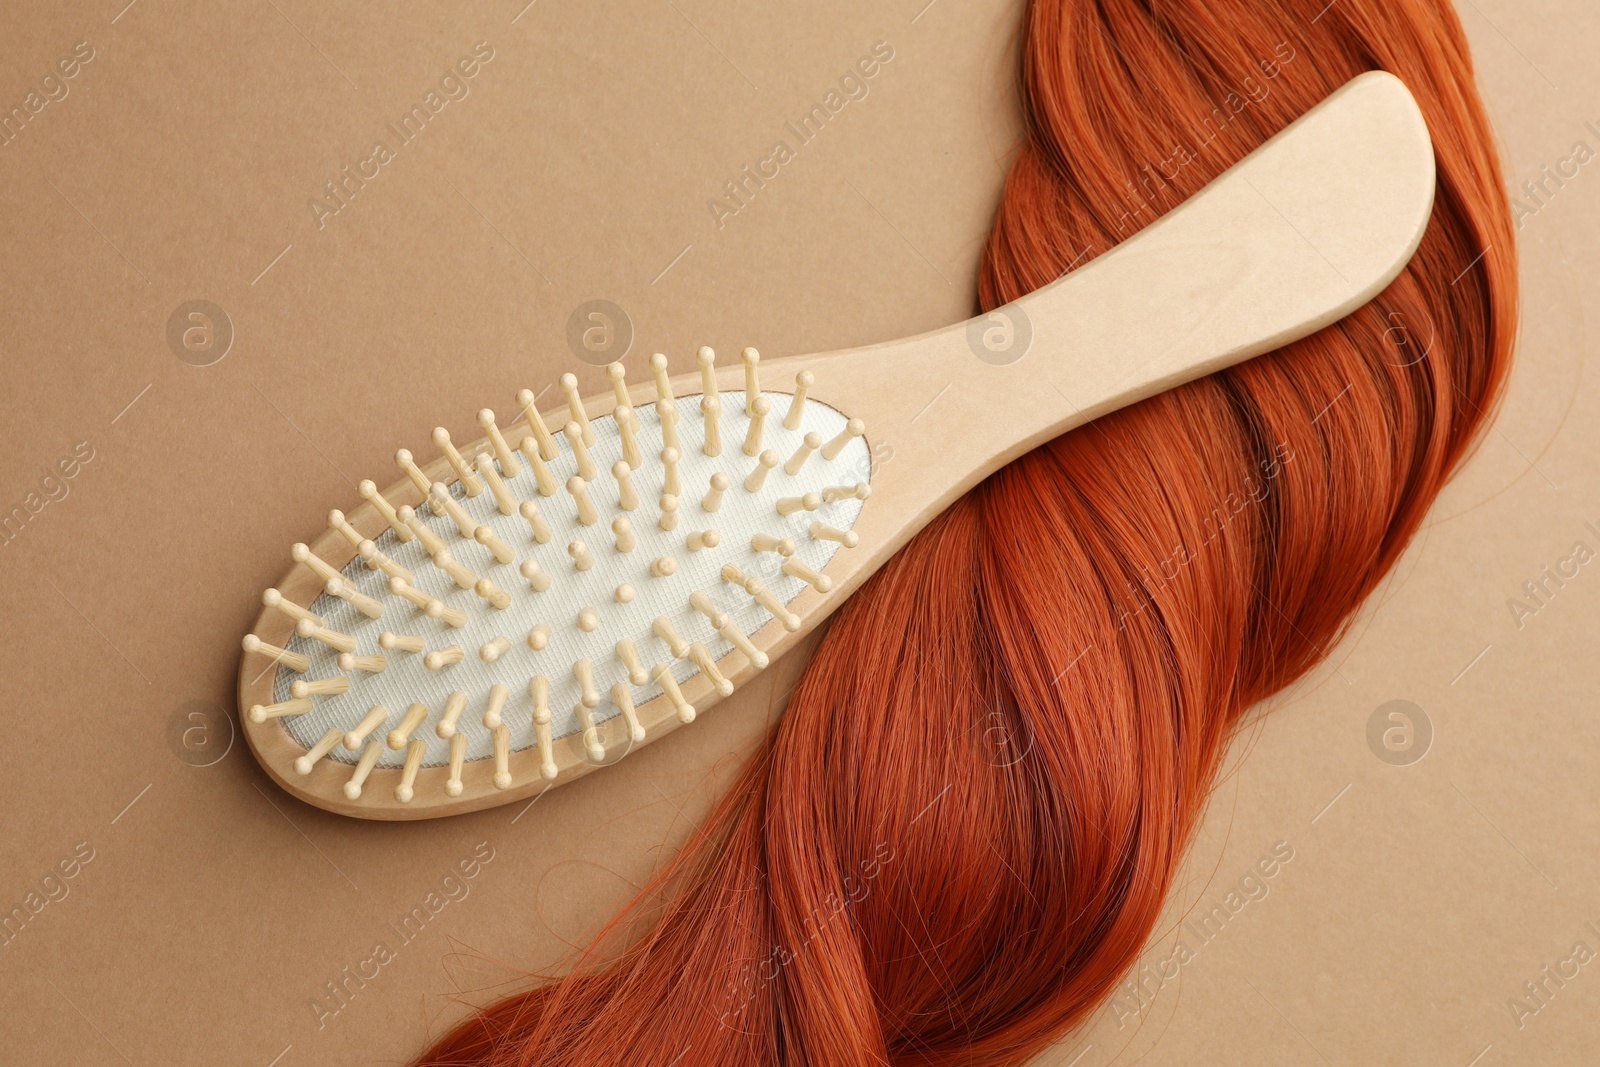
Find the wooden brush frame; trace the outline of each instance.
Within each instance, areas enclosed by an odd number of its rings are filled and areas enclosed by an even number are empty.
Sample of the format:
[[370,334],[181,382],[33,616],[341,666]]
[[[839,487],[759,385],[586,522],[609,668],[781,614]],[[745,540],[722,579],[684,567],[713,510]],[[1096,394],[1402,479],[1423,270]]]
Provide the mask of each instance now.
[[[837,553],[824,571],[832,586],[825,594],[808,587],[786,605],[802,622],[795,632],[771,619],[750,640],[773,659],[792,648],[928,521],[983,478],[1019,455],[1102,414],[1307,336],[1369,302],[1398,275],[1415,250],[1430,217],[1435,179],[1431,142],[1421,116],[1404,85],[1386,73],[1359,76],[1171,213],[1073,273],[989,316],[892,343],[760,363],[767,389],[810,371],[809,398],[866,423],[866,439],[874,459],[870,495],[853,526],[860,545]],[[393,794],[401,769],[374,767],[359,801],[345,799],[350,765],[322,759],[303,777],[291,769],[306,750],[275,720],[257,723],[241,713],[244,733],[261,764],[285,790],[320,807],[356,817],[391,820],[431,818],[516,802],[595,770],[578,733],[556,740],[557,778],[541,778],[537,746],[510,753],[510,788],[495,787],[492,759],[468,763],[460,796],[446,798],[447,765],[419,769],[413,802],[401,803]],[[743,405],[746,369],[730,364],[676,375],[670,385],[678,397],[702,393],[706,373],[713,373],[725,405]],[[258,654],[242,656],[238,691],[241,710],[273,701],[275,665]],[[293,604],[310,605],[323,591],[323,579],[295,564],[276,586]],[[664,695],[636,706],[648,743],[681,725]],[[265,643],[288,646],[294,620],[265,606],[252,631]],[[310,548],[337,569],[356,556],[344,534],[329,529]],[[358,532],[374,540],[389,527],[374,505],[364,502],[345,516]],[[620,715],[601,723],[609,765],[632,749]],[[680,683],[685,698],[702,713],[719,699],[703,671]],[[996,351],[981,344],[984,330],[1007,325],[1030,340]],[[423,496],[408,477],[383,492],[392,506],[419,506]],[[736,687],[756,672],[743,655],[734,651],[717,663]],[[618,398],[611,390],[585,400],[590,419],[608,417]],[[423,467],[428,480],[453,484],[456,473],[444,455]],[[654,403],[658,386],[646,383],[628,389],[635,406]],[[461,451],[469,457],[492,448],[487,436]],[[563,414],[547,420],[558,436]]]

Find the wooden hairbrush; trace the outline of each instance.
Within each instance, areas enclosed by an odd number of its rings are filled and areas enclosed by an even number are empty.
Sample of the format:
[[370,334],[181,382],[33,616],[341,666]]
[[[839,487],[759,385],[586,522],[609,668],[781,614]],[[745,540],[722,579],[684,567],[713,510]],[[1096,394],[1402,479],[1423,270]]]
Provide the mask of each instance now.
[[1390,74],[1361,75],[1161,220],[1062,279],[988,316],[909,339],[859,349],[762,363],[753,349],[726,367],[701,348],[698,371],[670,378],[664,355],[651,357],[652,383],[631,386],[613,363],[610,393],[584,399],[572,374],[561,379],[566,404],[541,412],[531,391],[517,394],[518,421],[479,411],[480,440],[461,445],[442,427],[433,434],[440,456],[425,466],[399,451],[403,476],[385,491],[363,481],[359,506],[331,514],[329,530],[299,546],[245,641],[238,686],[244,731],[260,763],[287,791],[328,810],[373,819],[423,819],[510,803],[613,762],[701,713],[808,633],[933,516],[1005,462],[1097,416],[1303,337],[1359,308],[1386,287],[1413,254],[1430,216],[1435,179],[1431,140],[1410,93]]

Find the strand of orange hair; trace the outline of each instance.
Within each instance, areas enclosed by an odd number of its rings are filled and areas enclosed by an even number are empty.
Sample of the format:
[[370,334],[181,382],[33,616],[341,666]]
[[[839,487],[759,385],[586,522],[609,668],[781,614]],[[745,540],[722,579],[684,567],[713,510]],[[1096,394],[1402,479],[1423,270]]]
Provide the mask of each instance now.
[[[841,609],[775,732],[707,823],[640,899],[669,898],[648,921],[619,916],[568,975],[488,1007],[443,1036],[420,1062],[432,1065],[1015,1065],[1033,1057],[1099,1005],[1147,940],[1240,715],[1317,664],[1405,545],[1487,417],[1506,373],[1515,319],[1513,232],[1462,29],[1443,0],[1037,0],[1028,7],[1020,52],[1028,137],[1010,172],[978,280],[979,305],[991,308],[1047,283],[1171,209],[1354,75],[1376,67],[1399,74],[1418,99],[1437,147],[1438,201],[1419,253],[1372,304],[1306,340],[1100,420],[1015,461],[943,513]],[[621,953],[603,959],[599,946],[621,931],[632,937]],[[1398,341],[1432,337],[1425,354]]]

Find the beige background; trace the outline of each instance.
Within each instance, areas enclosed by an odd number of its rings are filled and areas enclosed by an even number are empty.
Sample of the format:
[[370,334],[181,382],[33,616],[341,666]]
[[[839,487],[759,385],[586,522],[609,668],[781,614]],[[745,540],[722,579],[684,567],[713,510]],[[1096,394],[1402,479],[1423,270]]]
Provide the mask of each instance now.
[[[402,1061],[461,1010],[448,996],[549,964],[590,932],[686,832],[767,722],[802,660],[795,655],[694,726],[536,804],[417,825],[362,824],[305,807],[273,788],[227,725],[239,639],[293,542],[315,532],[361,477],[390,478],[392,452],[573,369],[593,392],[604,380],[566,351],[566,318],[581,301],[604,297],[625,308],[638,335],[627,359],[754,344],[773,356],[889,339],[967,316],[977,256],[1017,127],[1010,91],[1016,5],[983,0],[780,7],[663,0],[624,4],[418,4],[383,13],[290,0],[211,4],[113,3],[8,9],[0,39],[0,107],[17,105],[82,40],[95,55],[0,153],[4,381],[0,513],[10,512],[79,441],[94,455],[0,551],[0,684],[10,736],[0,787],[0,907],[50,901],[0,948],[0,1060],[19,1063],[309,1064]],[[1600,964],[1588,964],[1518,1023],[1507,1003],[1581,941],[1600,953],[1595,623],[1600,620],[1600,563],[1585,566],[1518,627],[1506,603],[1583,541],[1600,551],[1599,390],[1586,380],[1600,176],[1588,166],[1523,221],[1523,345],[1502,416],[1398,570],[1329,663],[1242,739],[1167,921],[1125,993],[1045,1063],[1495,1064],[1591,1062]],[[1600,141],[1599,11],[1577,0],[1465,0],[1462,11],[1515,183]],[[720,230],[705,205],[880,39],[896,56],[828,128]],[[482,41],[495,55],[420,136],[319,229],[306,203]],[[165,339],[168,315],[192,298],[219,304],[236,332],[225,359],[202,368],[179,361]],[[1394,766],[1368,748],[1368,719],[1391,699],[1414,701],[1433,732],[1425,759]],[[1191,930],[1279,841],[1294,851],[1213,936]],[[403,947],[389,928],[478,850],[455,896]],[[397,951],[343,1006],[325,994],[382,939]],[[1181,938],[1191,955],[1170,981],[1161,968]]]

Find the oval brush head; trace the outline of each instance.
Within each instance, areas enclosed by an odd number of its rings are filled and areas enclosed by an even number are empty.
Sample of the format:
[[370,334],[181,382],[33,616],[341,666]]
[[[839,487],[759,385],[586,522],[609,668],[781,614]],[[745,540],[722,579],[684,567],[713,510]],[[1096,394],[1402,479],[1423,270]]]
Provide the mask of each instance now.
[[763,646],[802,625],[788,605],[804,592],[827,593],[833,583],[822,573],[835,553],[858,540],[851,529],[870,490],[871,465],[862,422],[806,396],[815,380],[809,369],[794,376],[790,392],[762,391],[756,351],[744,351],[745,390],[719,393],[710,349],[700,349],[701,393],[675,398],[663,355],[654,356],[655,400],[634,406],[620,363],[609,367],[616,407],[592,418],[571,375],[562,376],[566,406],[547,418],[527,390],[518,396],[522,419],[503,429],[492,410],[477,413],[483,439],[464,447],[443,427],[432,433],[440,457],[425,470],[407,449],[395,456],[404,478],[384,493],[362,482],[365,506],[329,513],[329,532],[313,546],[293,545],[291,576],[266,594],[258,630],[243,639],[242,704],[252,746],[271,774],[292,791],[325,808],[373,818],[423,818],[497,804],[576,777],[683,723],[769,661]]

